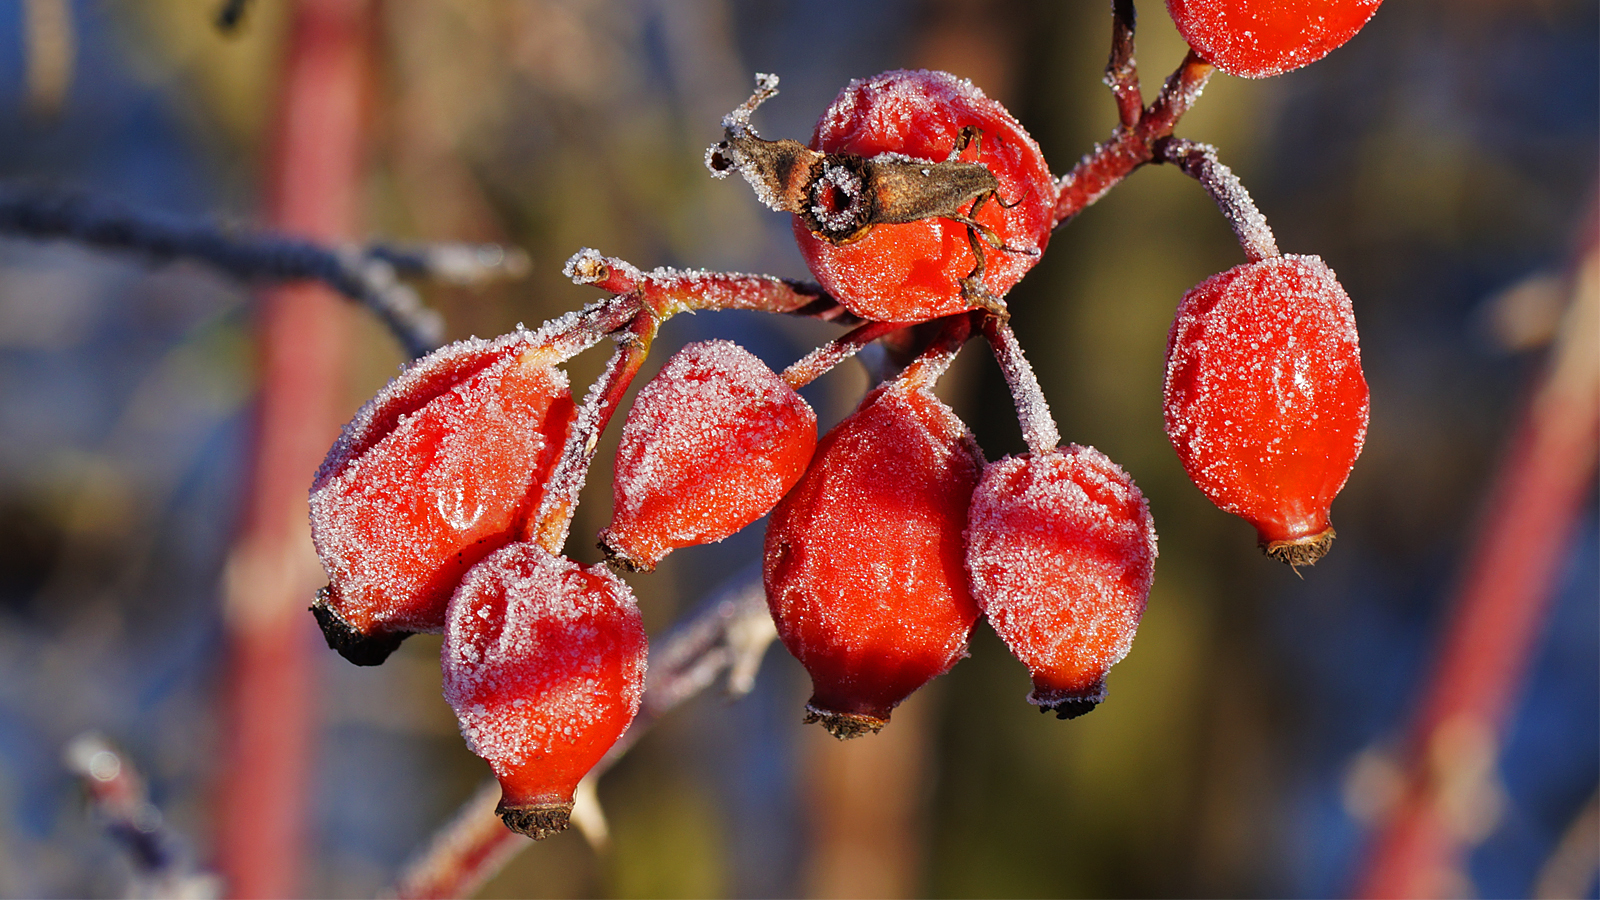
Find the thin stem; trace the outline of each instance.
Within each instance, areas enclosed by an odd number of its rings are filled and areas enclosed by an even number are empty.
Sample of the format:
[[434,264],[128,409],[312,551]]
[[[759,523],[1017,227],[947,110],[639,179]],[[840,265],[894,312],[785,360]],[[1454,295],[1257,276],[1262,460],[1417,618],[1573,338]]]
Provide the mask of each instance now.
[[1181,65],[1166,81],[1155,101],[1143,111],[1135,125],[1119,124],[1106,142],[1099,144],[1068,173],[1058,181],[1058,196],[1054,217],[1054,227],[1059,227],[1095,202],[1130,173],[1153,159],[1155,142],[1170,135],[1177,122],[1197,100],[1215,67],[1200,60],[1191,50]]
[[887,334],[905,327],[902,323],[878,322],[869,322],[816,349],[791,365],[782,374],[783,379],[793,388],[798,390],[857,353],[861,348]]
[[620,344],[600,380],[594,384],[585,400],[559,460],[546,485],[546,491],[539,513],[530,525],[530,539],[552,554],[559,554],[564,546],[588,470],[601,436],[646,357],[659,323],[650,310],[641,310],[627,327],[614,335]]
[[1156,161],[1174,164],[1201,184],[1213,198],[1234,232],[1248,259],[1254,262],[1280,255],[1274,236],[1264,217],[1243,185],[1234,173],[1217,159],[1216,147],[1183,139],[1169,138],[1156,144]]
[[901,372],[898,378],[931,386],[949,367],[971,335],[974,316],[980,312],[956,314],[945,319],[933,341]]
[[994,316],[986,316],[982,327],[996,360],[1003,372],[1012,394],[1023,436],[1031,454],[1037,457],[1054,450],[1060,443],[1060,434],[1033,369],[1024,356],[1022,348],[1009,324]]
[[[740,697],[753,687],[755,673],[776,634],[766,603],[759,573],[748,573],[683,620],[664,637],[654,641],[650,671],[639,714],[621,739],[587,777],[593,779],[615,764],[652,725],[668,712],[710,687],[723,675],[726,695]],[[424,850],[408,864],[395,886],[395,896],[403,898],[467,897],[533,842],[507,829],[494,811],[501,793],[498,783],[489,779],[431,839]]]
[[584,248],[568,260],[564,273],[577,284],[594,286],[618,294],[632,294],[661,321],[684,311],[742,309],[834,319],[841,318],[842,310],[818,285],[761,275],[661,268],[645,272],[619,258],[604,256],[592,249]]
[[1200,97],[1215,67],[1199,58],[1191,48],[1179,67],[1166,80],[1160,93],[1141,119],[1137,131],[1147,146],[1154,141],[1171,135],[1177,123]]
[[1121,125],[1130,129],[1137,125],[1143,113],[1143,102],[1134,51],[1134,38],[1136,27],[1136,12],[1132,0],[1113,0],[1112,47],[1103,80],[1110,89],[1117,106]]

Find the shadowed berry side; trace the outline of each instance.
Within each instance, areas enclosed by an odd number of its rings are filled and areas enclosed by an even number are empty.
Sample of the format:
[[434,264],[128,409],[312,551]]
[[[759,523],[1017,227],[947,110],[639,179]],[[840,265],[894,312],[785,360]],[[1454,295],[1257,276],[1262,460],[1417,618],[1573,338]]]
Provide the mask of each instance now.
[[1128,653],[1151,589],[1157,539],[1146,501],[1126,473],[1094,448],[1073,445],[1038,456],[1009,457],[987,466],[972,498],[967,535],[967,560],[973,594],[992,626],[1018,659],[1028,666],[1034,685],[1028,701],[1067,719],[1090,712],[1105,697],[1105,673]]
[[567,827],[577,784],[623,734],[640,707],[646,668],[646,636],[631,590],[603,566],[585,567],[524,542],[500,549],[471,569],[450,602],[442,654],[445,696],[459,719],[462,733],[473,752],[488,761],[503,791],[497,811],[509,828],[539,840]]
[[1293,566],[1312,564],[1328,551],[1334,536],[1328,512],[1363,445],[1369,414],[1369,393],[1362,369],[1352,304],[1331,270],[1319,257],[1289,255],[1242,265],[1207,279],[1182,297],[1169,335],[1163,405],[1165,429],[1190,479],[1220,508],[1252,522],[1264,552]]
[[560,452],[575,414],[566,379],[523,331],[492,341],[470,340],[451,345],[415,363],[370,401],[346,428],[316,475],[310,498],[312,538],[330,580],[312,608],[331,646],[354,663],[380,664],[408,633],[441,631],[447,603],[463,572],[482,557],[515,539],[537,509],[545,481]]
[[650,570],[672,549],[722,540],[767,513],[803,474],[816,446],[816,416],[807,403],[779,376],[748,351],[726,340],[687,345],[670,359],[657,376],[641,390],[627,417],[616,459],[612,523],[599,536],[610,560],[632,570]]
[[806,474],[773,511],[766,536],[764,577],[769,605],[783,643],[809,672],[814,686],[806,721],[818,721],[839,739],[881,730],[894,706],[963,657],[978,610],[967,587],[962,536],[971,495],[983,462],[981,452],[961,421],[920,382],[903,377],[869,394],[857,410],[824,436]]

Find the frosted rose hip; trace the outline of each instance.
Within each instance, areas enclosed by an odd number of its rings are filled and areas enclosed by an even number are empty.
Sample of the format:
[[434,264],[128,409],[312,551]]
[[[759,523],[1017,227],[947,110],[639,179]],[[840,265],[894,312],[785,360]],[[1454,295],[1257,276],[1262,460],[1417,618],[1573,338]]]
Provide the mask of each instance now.
[[1219,507],[1253,523],[1264,551],[1292,565],[1312,564],[1326,552],[1334,536],[1328,512],[1362,447],[1369,415],[1369,393],[1361,368],[1357,333],[1350,300],[1327,265],[1315,256],[1283,256],[1242,265],[1207,279],[1182,297],[1169,337],[1163,407],[1166,430],[1190,479]]
[[310,498],[312,539],[330,579],[313,609],[332,647],[356,664],[378,664],[411,632],[436,632],[443,627],[446,604],[462,573],[480,558],[516,538],[538,507],[545,480],[558,457],[575,413],[565,377],[524,332],[491,341],[466,341],[444,348],[412,365],[366,405],[344,431],[316,475]]
[[672,549],[724,539],[766,513],[801,477],[816,445],[816,418],[810,407],[785,381],[749,352],[726,340],[686,345],[640,392],[626,420],[616,461],[613,518],[599,537],[609,556],[630,568],[650,570]]
[[1181,34],[1201,58],[1236,76],[1255,78],[1274,76],[1315,62],[1353,37],[1375,13],[1382,0],[1167,0],[1168,9]]
[[[997,196],[986,201],[976,215],[1009,249],[985,246],[984,288],[995,297],[1002,297],[1037,261],[1049,238],[1056,196],[1055,181],[1037,145],[1011,114],[968,81],[938,71],[894,71],[850,83],[820,118],[811,143],[812,150],[868,157],[891,153],[931,162],[947,161],[964,127],[975,128],[980,138],[959,159],[985,165],[998,182]],[[838,246],[814,235],[798,215],[793,228],[800,248],[817,280],[848,309],[863,317],[883,321],[917,321],[957,313],[971,307],[958,282],[973,271],[975,260],[966,226],[946,218],[929,218],[914,222],[877,225],[858,239]]]
[[814,685],[806,721],[818,721],[840,739],[880,729],[898,703],[963,657],[978,610],[967,587],[962,536],[970,497],[982,464],[981,452],[961,421],[926,388],[901,379],[868,395],[858,410],[825,435],[802,481],[773,509],[766,538],[764,577],[768,600],[781,640],[810,673]]
[[972,498],[967,535],[967,564],[974,596],[993,627],[1018,659],[1028,666],[1034,685],[1029,701],[1066,719],[1087,713],[1105,697],[1105,673],[1129,651],[1150,591],[1157,541],[1146,501],[1127,474],[1094,448],[1073,445],[1039,456],[1009,457],[987,466]]
[[445,697],[456,713],[469,748],[489,762],[503,791],[498,811],[510,828],[538,839],[566,828],[577,784],[627,729],[639,708],[646,670],[646,638],[637,606],[628,587],[602,566],[585,567],[524,542],[503,548],[471,569],[450,602],[442,652]]

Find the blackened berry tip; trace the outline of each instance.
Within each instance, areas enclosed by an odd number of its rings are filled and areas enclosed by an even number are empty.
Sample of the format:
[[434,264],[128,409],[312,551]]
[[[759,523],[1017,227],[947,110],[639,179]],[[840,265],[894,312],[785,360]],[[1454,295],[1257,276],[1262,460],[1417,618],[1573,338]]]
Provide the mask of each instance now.
[[623,573],[652,572],[656,566],[652,563],[644,562],[635,559],[625,551],[615,546],[613,537],[608,529],[601,531],[597,543],[598,548],[603,552],[606,565],[614,572],[619,574]]
[[503,800],[497,805],[496,812],[508,829],[537,841],[562,832],[569,826],[573,802],[523,805],[508,804]]
[[329,647],[353,664],[360,666],[375,666],[383,663],[412,632],[390,632],[364,633],[344,619],[330,603],[330,587],[319,590],[310,609],[323,633]]

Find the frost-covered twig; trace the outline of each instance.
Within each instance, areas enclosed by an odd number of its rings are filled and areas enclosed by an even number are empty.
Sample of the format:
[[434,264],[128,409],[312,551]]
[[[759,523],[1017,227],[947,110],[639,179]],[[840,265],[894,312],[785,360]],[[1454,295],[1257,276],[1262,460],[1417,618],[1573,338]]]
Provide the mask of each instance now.
[[1025,442],[1033,455],[1038,456],[1054,450],[1060,443],[1060,434],[1033,369],[1024,356],[1021,346],[1009,324],[995,316],[985,316],[982,328],[1011,391]]
[[183,841],[167,827],[158,808],[149,799],[144,781],[130,759],[97,734],[85,733],[70,741],[63,752],[66,765],[80,779],[95,817],[125,852],[133,873],[126,896],[133,897],[199,898],[217,896],[219,886],[215,876],[197,871]]
[[[585,779],[591,782],[616,762],[655,721],[724,677],[725,695],[738,698],[752,689],[756,672],[776,633],[768,612],[759,573],[748,572],[735,579],[735,583],[681,621],[667,635],[654,641],[648,679],[639,714],[623,737]],[[491,780],[474,794],[406,867],[394,887],[395,896],[404,898],[467,897],[533,842],[507,829],[494,811],[500,796],[499,784]],[[573,818],[584,828],[577,809]]]
[[1093,203],[1138,167],[1153,161],[1155,142],[1171,136],[1177,123],[1199,97],[1215,68],[1190,52],[1167,80],[1155,100],[1146,109],[1135,109],[1139,101],[1133,55],[1133,17],[1130,3],[1114,3],[1113,47],[1106,77],[1118,104],[1120,121],[1109,139],[1084,156],[1076,166],[1058,181],[1058,195],[1054,217],[1055,228],[1061,226]]
[[1112,46],[1103,80],[1111,90],[1118,108],[1120,123],[1128,129],[1136,126],[1143,112],[1143,103],[1134,51],[1134,38],[1136,27],[1136,12],[1132,0],[1113,0],[1113,29]]
[[412,357],[418,357],[439,346],[443,325],[437,313],[425,307],[413,288],[399,280],[400,276],[469,284],[526,273],[529,260],[520,250],[492,245],[444,244],[409,247],[382,245],[336,248],[282,234],[267,232],[246,233],[203,221],[135,207],[80,192],[13,184],[0,185],[0,235],[36,239],[63,239],[94,247],[137,253],[156,263],[182,259],[204,263],[238,279],[263,282],[316,280],[372,310],[389,327]]
[[1214,146],[1182,139],[1171,138],[1158,142],[1155,147],[1155,161],[1173,164],[1198,181],[1213,198],[1234,232],[1249,261],[1254,262],[1280,255],[1273,233],[1245,187],[1233,172],[1219,161]]

